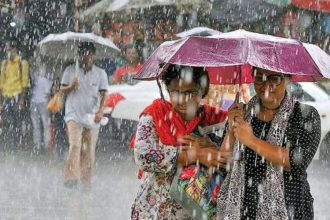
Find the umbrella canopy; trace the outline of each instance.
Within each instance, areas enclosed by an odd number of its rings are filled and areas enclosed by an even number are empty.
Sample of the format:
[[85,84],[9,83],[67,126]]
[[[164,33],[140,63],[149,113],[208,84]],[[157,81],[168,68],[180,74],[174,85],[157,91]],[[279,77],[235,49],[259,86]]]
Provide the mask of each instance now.
[[222,33],[218,31],[207,27],[196,27],[189,30],[181,32],[175,35],[178,36],[176,37],[182,38],[190,36],[208,36],[221,34]]
[[234,25],[238,25],[242,24],[251,23],[264,19],[271,18],[269,17],[274,17],[281,14],[286,10],[282,7],[277,7],[276,5],[268,3],[264,0],[251,0],[247,1],[237,0],[214,0],[213,3],[211,13],[211,17],[222,23]]
[[84,42],[91,42],[95,44],[96,50],[95,58],[98,59],[109,58],[113,57],[120,52],[120,49],[115,46],[111,40],[96,35],[92,33],[85,33],[68,32],[60,34],[51,34],[46,37],[41,41],[38,44],[39,53],[44,56],[51,57],[68,60],[73,59],[77,56],[77,51],[79,43]]
[[115,1],[116,0],[103,0],[99,2],[83,11],[82,16],[82,17],[84,20],[85,21],[90,21],[90,22],[94,21],[98,18],[102,18],[104,14],[105,14],[107,9],[111,4],[111,3]]
[[[314,45],[302,43],[296,40],[277,37],[249,32],[241,30],[225,33],[216,36],[206,37],[190,37],[174,41],[165,42],[158,47],[147,60],[135,78],[149,80],[157,78],[162,74],[169,64],[185,65],[190,66],[215,67],[237,66],[248,65],[269,70],[293,75],[292,81],[314,81],[325,77],[330,78],[330,57],[322,50],[318,47]],[[222,71],[225,80],[217,82],[223,84],[237,83],[237,78],[239,74],[228,74],[228,71]],[[240,83],[246,83],[240,79]]]
[[293,5],[294,5],[299,8],[302,8],[306,9],[319,11],[326,12],[330,12],[330,1],[328,0],[291,0]]

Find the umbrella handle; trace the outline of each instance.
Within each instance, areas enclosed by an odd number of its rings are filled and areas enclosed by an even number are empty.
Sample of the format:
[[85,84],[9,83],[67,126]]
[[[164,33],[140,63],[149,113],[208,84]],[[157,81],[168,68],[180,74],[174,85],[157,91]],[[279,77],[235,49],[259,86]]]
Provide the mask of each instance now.
[[[234,104],[235,103],[239,103],[240,101],[240,91],[239,91],[238,91],[235,96]],[[240,86],[239,89],[240,90]]]
[[161,98],[163,103],[165,103],[165,101],[164,94],[163,94],[161,85],[158,78],[156,79],[157,83],[157,84],[159,88]]
[[76,59],[75,66],[75,77],[78,77],[80,75],[78,74],[79,68],[79,63],[78,59]]

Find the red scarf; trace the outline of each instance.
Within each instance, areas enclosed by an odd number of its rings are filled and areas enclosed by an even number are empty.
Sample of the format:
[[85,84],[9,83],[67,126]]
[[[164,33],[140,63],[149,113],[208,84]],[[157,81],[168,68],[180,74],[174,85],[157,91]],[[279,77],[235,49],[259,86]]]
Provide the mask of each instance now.
[[[157,99],[141,113],[140,117],[143,115],[151,115],[156,127],[156,130],[161,142],[166,145],[172,145],[179,146],[177,139],[178,137],[189,134],[195,130],[199,125],[206,126],[223,122],[227,116],[227,112],[207,105],[203,105],[203,109],[196,117],[191,120],[187,122],[184,121],[180,114],[175,111],[170,103],[165,100],[165,104],[161,99]],[[131,142],[130,146],[134,148],[135,136]]]

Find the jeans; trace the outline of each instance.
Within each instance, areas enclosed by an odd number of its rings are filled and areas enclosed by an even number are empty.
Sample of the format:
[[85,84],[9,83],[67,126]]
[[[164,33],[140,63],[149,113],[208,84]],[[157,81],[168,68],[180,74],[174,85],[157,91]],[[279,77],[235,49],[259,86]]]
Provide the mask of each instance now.
[[30,111],[32,124],[33,126],[33,139],[34,145],[37,149],[38,150],[47,150],[50,142],[50,118],[49,114],[47,110],[47,103],[37,103],[31,102],[31,107]]
[[3,121],[2,134],[3,140],[2,140],[5,148],[16,149],[20,146],[22,145],[23,138],[22,133],[22,129],[23,111],[18,109],[18,99],[17,97],[14,97],[10,98],[5,98],[3,104]]
[[79,180],[90,183],[91,179],[92,172],[92,168],[94,164],[95,156],[95,148],[98,136],[99,129],[90,129],[82,127],[79,123],[72,121],[68,121],[67,124],[69,140],[69,152],[67,160],[65,165],[64,172],[64,180],[67,181],[75,180]]

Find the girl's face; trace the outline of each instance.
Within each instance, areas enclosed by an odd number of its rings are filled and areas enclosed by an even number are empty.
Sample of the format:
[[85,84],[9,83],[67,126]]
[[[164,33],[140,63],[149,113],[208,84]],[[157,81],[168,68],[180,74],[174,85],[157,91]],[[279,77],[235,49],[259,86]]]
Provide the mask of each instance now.
[[191,80],[187,80],[180,78],[176,78],[178,79],[173,79],[167,89],[169,93],[171,103],[176,112],[177,112],[182,116],[184,120],[188,121],[196,117],[200,101],[202,98],[202,92],[200,88],[196,83]]

